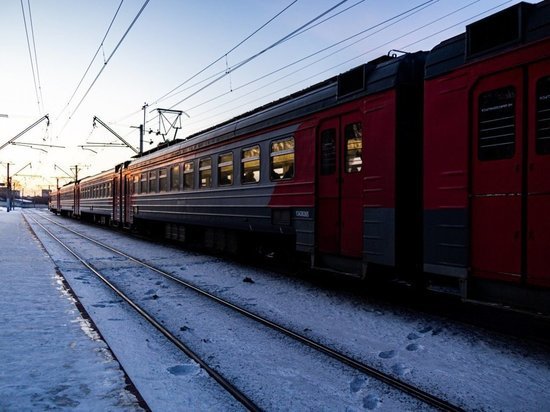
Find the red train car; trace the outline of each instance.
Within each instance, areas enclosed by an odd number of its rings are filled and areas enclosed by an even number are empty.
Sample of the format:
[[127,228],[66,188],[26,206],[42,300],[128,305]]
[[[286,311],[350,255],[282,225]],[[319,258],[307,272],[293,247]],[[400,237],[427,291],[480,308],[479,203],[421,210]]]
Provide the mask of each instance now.
[[424,268],[426,272],[456,279],[461,283],[463,296],[511,302],[521,300],[522,304],[548,307],[550,279],[550,107],[550,1],[534,4],[520,3],[468,26],[465,34],[449,39],[433,49],[427,59],[424,113]]
[[419,261],[418,237],[420,233],[421,132],[422,86],[425,53],[420,52],[396,57],[383,57],[316,85],[164,148],[152,151],[133,161],[126,168],[125,179],[131,183],[127,201],[128,223],[165,233],[167,237],[184,240],[197,231],[205,243],[225,247],[251,238],[257,246],[271,242],[271,246],[284,244],[299,252],[309,255],[312,265],[363,276],[368,265],[402,266],[410,268]]

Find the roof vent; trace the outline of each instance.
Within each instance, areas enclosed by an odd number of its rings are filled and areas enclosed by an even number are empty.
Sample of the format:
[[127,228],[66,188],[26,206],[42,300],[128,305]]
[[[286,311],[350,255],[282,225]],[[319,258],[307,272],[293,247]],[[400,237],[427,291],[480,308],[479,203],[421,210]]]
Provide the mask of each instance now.
[[522,40],[527,13],[533,5],[523,2],[467,26],[467,58],[475,57],[484,53],[518,43]]
[[364,90],[365,86],[365,65],[362,65],[349,71],[341,74],[338,77],[338,97],[346,96],[347,95]]

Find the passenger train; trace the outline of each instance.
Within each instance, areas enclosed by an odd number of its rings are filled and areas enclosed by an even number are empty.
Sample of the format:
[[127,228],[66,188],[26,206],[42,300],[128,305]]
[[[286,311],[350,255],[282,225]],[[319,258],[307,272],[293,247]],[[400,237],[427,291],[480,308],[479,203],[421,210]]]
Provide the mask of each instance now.
[[313,266],[361,277],[379,273],[427,286],[439,284],[453,285],[462,298],[515,305],[550,313],[550,0],[533,4],[522,2],[467,26],[466,31],[437,45],[430,51],[382,57],[194,135],[162,144],[102,173],[67,184],[51,195],[50,208],[52,212],[120,227],[159,232],[167,238],[183,242],[194,240],[219,250],[235,251],[248,245],[270,247],[287,246]]

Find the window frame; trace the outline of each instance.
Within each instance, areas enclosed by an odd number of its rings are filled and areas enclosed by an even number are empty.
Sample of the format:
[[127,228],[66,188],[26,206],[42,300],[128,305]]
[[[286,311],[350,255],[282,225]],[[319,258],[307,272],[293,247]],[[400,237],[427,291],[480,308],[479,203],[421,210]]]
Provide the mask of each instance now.
[[[180,191],[181,189],[181,165],[179,164],[174,164],[169,167],[169,191]],[[174,173],[174,169],[177,169],[176,173]],[[173,182],[177,182],[176,186]],[[176,179],[174,179],[174,176],[176,176]]]
[[[217,166],[218,174],[218,186],[229,186],[233,185],[234,179],[234,157],[233,152],[227,152],[218,155],[218,168]],[[222,181],[222,178],[224,171],[221,169],[230,167],[229,181]],[[230,160],[221,161],[224,156],[230,156]]]
[[[182,163],[184,164],[183,165],[183,175],[182,188],[184,191],[187,190],[193,190],[195,187],[195,178],[194,180],[195,172],[195,164],[193,160]],[[191,177],[191,183],[190,187],[186,186],[187,180],[186,178],[189,174]],[[186,169],[186,165],[191,165],[190,169]]]
[[[362,155],[363,147],[362,122],[359,121],[346,124],[344,128],[344,149],[345,147],[344,156],[344,172],[350,174],[356,173],[360,173],[362,169],[363,162]],[[357,139],[360,143],[360,148],[352,148],[350,151],[349,142],[353,139]],[[356,164],[352,164],[351,159],[356,159],[359,158],[360,163]],[[358,132],[352,128],[357,125],[359,125],[359,129]],[[356,156],[350,156],[355,151]],[[347,132],[351,130],[351,134]],[[357,156],[357,152],[360,154]]]
[[[251,146],[241,149],[241,184],[245,185],[252,184],[256,184],[260,182],[261,178],[261,148],[259,144]],[[257,162],[258,166],[252,172],[252,176],[254,179],[254,181],[251,180],[247,181],[245,177],[249,173],[246,169],[246,163],[254,163]],[[245,157],[245,153],[248,151],[252,152],[256,148],[258,152],[257,155]],[[254,173],[256,170],[258,173],[258,179],[254,178]]]
[[[271,181],[290,180],[295,177],[295,140],[294,136],[287,136],[287,137],[274,140],[270,142],[270,168],[269,173]],[[286,165],[282,166],[284,171],[280,174],[276,172],[274,167],[275,163],[275,159],[278,157],[284,157],[292,154],[292,162],[290,166],[285,173],[284,168]],[[279,150],[274,151],[274,146],[279,143],[283,143],[288,141],[292,141],[292,148]]]
[[[477,131],[477,157],[479,161],[494,161],[512,159],[516,155],[517,137],[516,129],[517,125],[517,118],[516,114],[517,102],[517,91],[515,85],[508,85],[485,91],[479,94],[477,112],[478,110]],[[490,145],[483,145],[481,141],[489,139],[496,139],[505,135],[483,136],[484,132],[512,126],[513,134],[510,142],[498,143]],[[505,109],[510,109],[511,116],[500,117],[491,117],[483,114],[484,109],[488,113],[492,111],[496,112],[500,110],[501,114]],[[512,117],[512,124],[501,126],[495,126],[483,129],[481,124],[494,123],[505,120]],[[504,94],[510,92],[514,93],[512,99],[508,101],[498,95],[498,93]],[[506,151],[497,147],[505,144],[512,147]],[[490,101],[484,105],[483,99]]]
[[[210,156],[199,159],[199,189],[207,189],[212,187],[212,183],[213,178],[212,173],[212,158],[213,157]],[[209,179],[205,179],[205,184],[203,184],[203,173],[209,172]],[[208,165],[201,165],[204,163],[208,163]]]

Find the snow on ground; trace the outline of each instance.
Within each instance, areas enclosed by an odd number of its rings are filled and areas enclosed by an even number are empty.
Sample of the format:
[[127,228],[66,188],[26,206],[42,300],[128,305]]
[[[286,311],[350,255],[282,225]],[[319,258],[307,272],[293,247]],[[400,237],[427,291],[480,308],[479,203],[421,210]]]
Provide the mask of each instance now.
[[[425,390],[444,397],[468,410],[513,411],[535,411],[550,410],[550,354],[547,348],[514,338],[394,306],[377,303],[329,289],[322,289],[306,281],[231,263],[215,257],[186,252],[138,240],[98,228],[77,225],[76,228],[112,245],[140,256],[174,274],[220,296],[244,305],[247,309],[289,326],[311,338],[330,345],[406,381],[420,386]],[[157,295],[162,296],[162,287],[149,285]],[[253,282],[242,282],[249,277]]]
[[124,373],[106,345],[90,327],[87,321],[82,318],[73,301],[62,285],[52,261],[34,238],[18,211],[7,213],[4,208],[0,213],[0,279],[2,286],[0,298],[0,411],[51,410],[140,410],[139,405],[134,395],[127,390]]
[[[328,344],[410,383],[419,384],[424,389],[444,396],[468,410],[507,411],[550,411],[550,352],[542,346],[412,311],[378,303],[330,289],[324,289],[302,280],[242,266],[209,256],[203,256],[141,241],[98,228],[83,226],[65,219],[59,219],[65,226],[73,226],[106,242],[147,258],[156,265],[161,265],[174,274],[279,322],[285,324],[315,340]],[[80,288],[77,293],[120,361],[153,410],[179,409],[190,410],[234,409],[238,407],[218,394],[197,366],[178,357],[177,353],[167,359],[154,359],[156,353],[166,349],[166,344],[151,337],[141,321],[133,320],[119,310],[118,300],[111,295],[100,296],[90,288]],[[0,239],[14,257],[11,261],[0,255],[0,277],[14,284],[29,273],[41,273],[31,282],[51,300],[69,304],[71,316],[78,317],[68,299],[52,285],[56,284],[47,268],[52,264],[31,238],[19,213],[0,213]],[[27,354],[40,351],[39,338],[23,339],[25,334],[9,335],[2,326],[0,346],[2,359],[6,353],[12,365],[9,374],[3,363],[0,378],[0,409],[15,410],[16,403],[3,404],[4,400],[16,395],[30,409],[42,407],[32,397],[47,397],[49,406],[55,405],[51,387],[41,387],[32,374],[18,370],[29,364],[42,365],[41,357]],[[361,379],[351,381],[347,390],[359,395],[364,394],[363,409],[390,410],[377,397],[363,392],[366,383]],[[176,305],[181,297],[164,293],[163,284],[155,282],[138,286],[162,305]],[[13,299],[3,296],[0,301],[0,317],[9,319],[9,313],[23,311],[22,298]],[[51,375],[65,384],[52,383],[52,387],[71,386],[64,391],[77,391],[70,382],[72,378],[61,369]],[[137,404],[118,404],[120,397],[112,388],[103,393],[116,406],[105,409],[133,409]],[[82,287],[88,280],[67,262],[67,271],[74,270]],[[97,405],[80,393],[74,397],[85,405]],[[42,258],[22,262],[18,257],[36,255]],[[182,384],[187,389],[179,391],[181,398],[169,399]],[[51,355],[66,366],[66,354]],[[55,344],[49,350],[63,352],[64,344]],[[57,328],[51,333],[56,340],[63,332]],[[18,386],[34,387],[19,395]],[[15,274],[7,280],[4,267]],[[80,323],[73,323],[75,331],[84,336],[79,328]],[[145,365],[158,371],[158,376],[146,369]],[[13,342],[21,342],[21,354]],[[52,313],[53,321],[60,322],[56,313]],[[92,394],[101,390],[92,384]],[[18,363],[16,359],[26,357],[27,361]],[[68,313],[61,311],[60,320]],[[90,354],[80,356],[88,360]],[[253,282],[242,282],[247,277]],[[94,345],[105,345],[91,340]],[[101,360],[101,366],[110,365]]]

